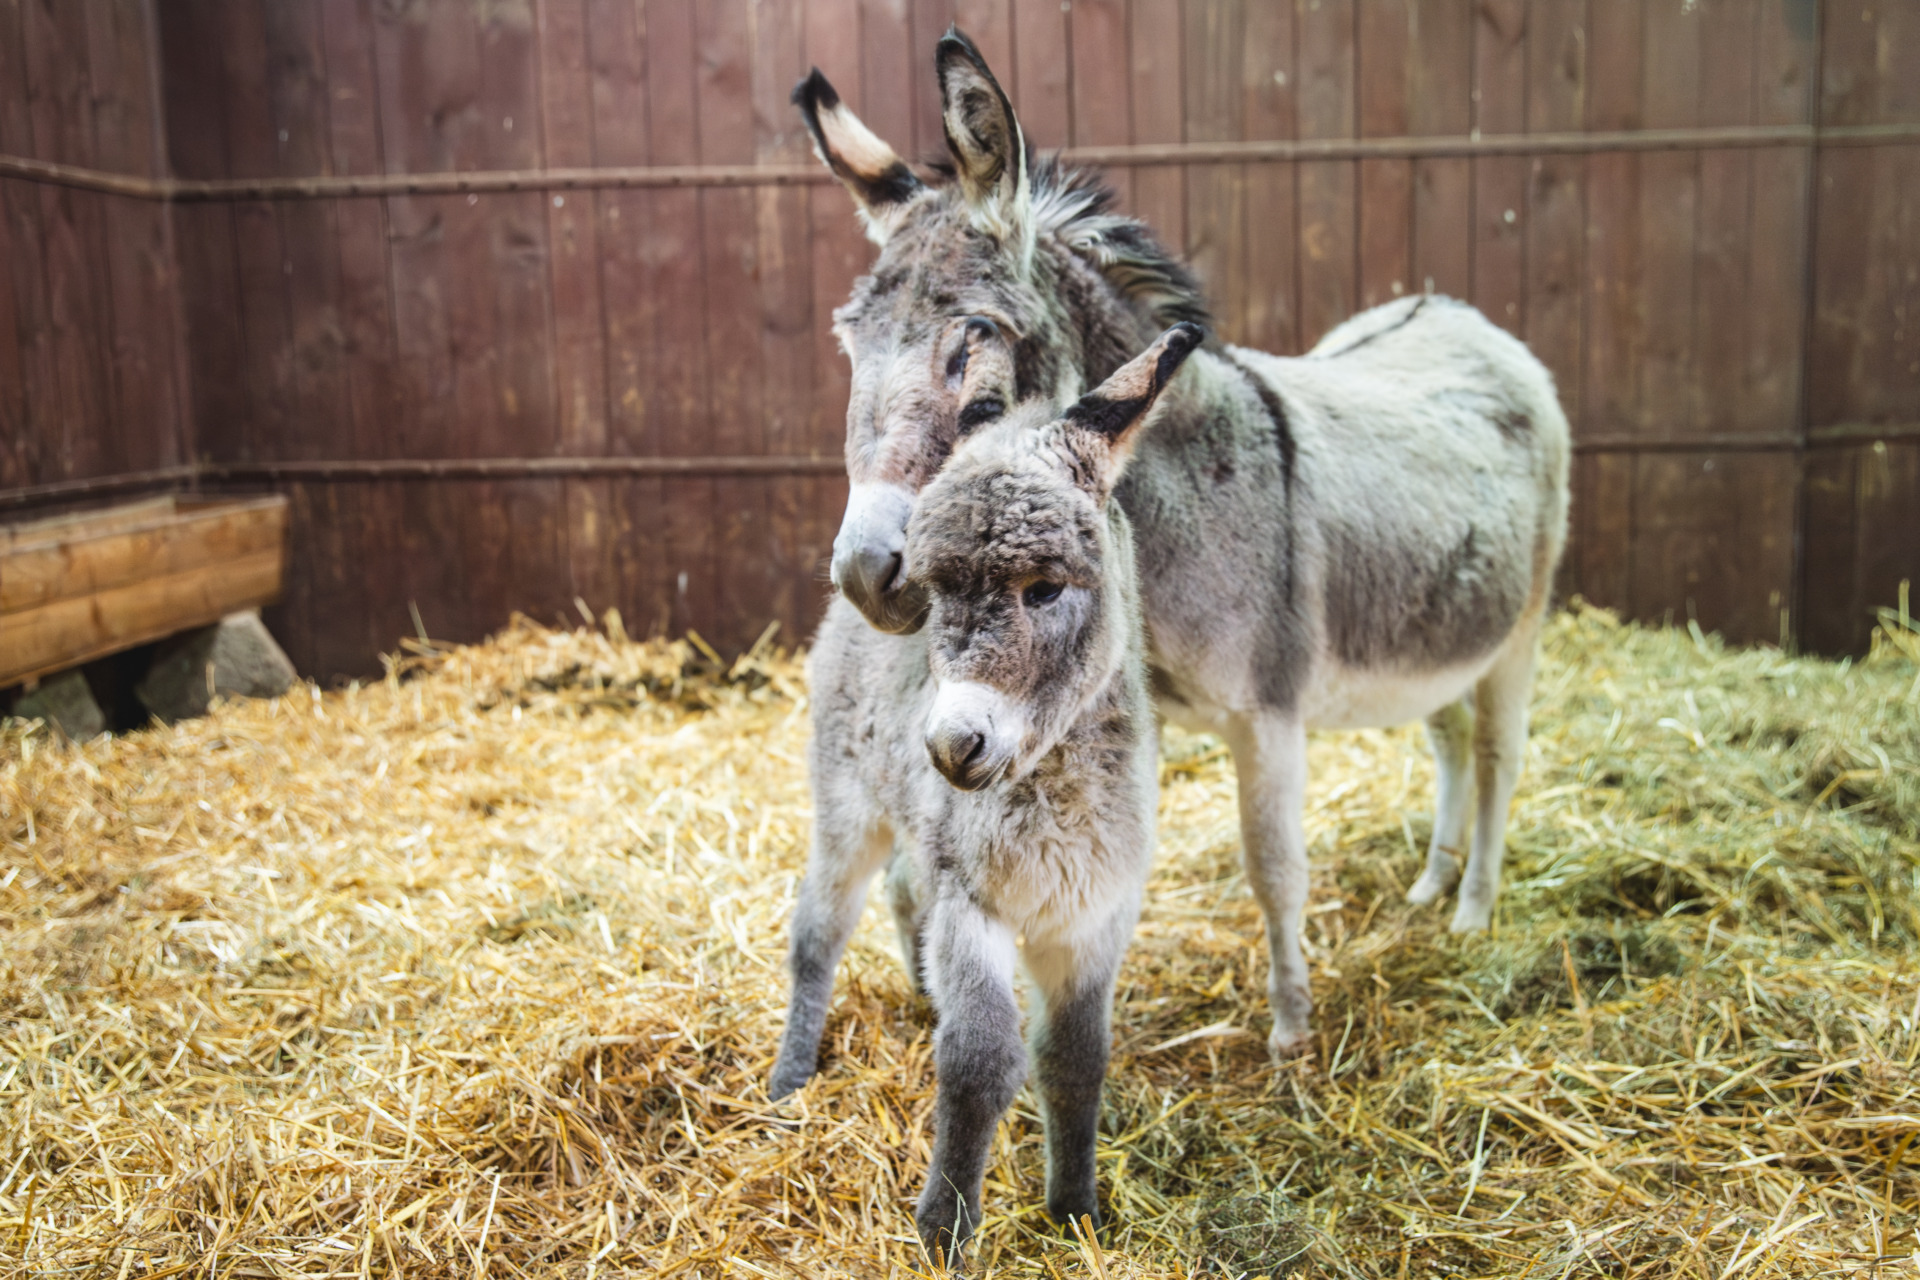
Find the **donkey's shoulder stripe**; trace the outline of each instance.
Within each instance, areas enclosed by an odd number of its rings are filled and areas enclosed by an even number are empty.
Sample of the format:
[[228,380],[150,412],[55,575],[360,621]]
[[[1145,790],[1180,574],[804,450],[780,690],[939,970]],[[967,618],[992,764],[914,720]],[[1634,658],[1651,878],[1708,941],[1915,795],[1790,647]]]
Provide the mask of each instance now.
[[1221,346],[1212,352],[1240,374],[1259,398],[1273,426],[1276,445],[1280,453],[1285,492],[1291,496],[1295,469],[1296,445],[1292,435],[1285,406],[1278,393],[1264,378]]

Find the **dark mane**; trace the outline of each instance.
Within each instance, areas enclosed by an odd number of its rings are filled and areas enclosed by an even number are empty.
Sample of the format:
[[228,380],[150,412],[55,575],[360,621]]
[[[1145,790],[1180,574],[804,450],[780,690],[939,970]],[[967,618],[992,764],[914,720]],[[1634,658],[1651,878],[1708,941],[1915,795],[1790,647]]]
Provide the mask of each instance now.
[[1029,155],[1034,220],[1040,236],[1052,236],[1094,266],[1121,295],[1146,314],[1158,330],[1183,321],[1213,330],[1213,321],[1199,280],[1160,243],[1144,222],[1112,211],[1116,196],[1097,171],[1069,168],[1056,155]]
[[[1070,168],[1054,153],[1038,154],[1029,147],[1027,155],[1036,231],[1042,236],[1051,236],[1094,267],[1125,300],[1134,306],[1159,330],[1183,321],[1197,324],[1211,332],[1215,326],[1202,286],[1192,273],[1163,246],[1143,221],[1113,211],[1117,196],[1097,170]],[[959,190],[952,160],[943,157],[925,162],[933,188]]]

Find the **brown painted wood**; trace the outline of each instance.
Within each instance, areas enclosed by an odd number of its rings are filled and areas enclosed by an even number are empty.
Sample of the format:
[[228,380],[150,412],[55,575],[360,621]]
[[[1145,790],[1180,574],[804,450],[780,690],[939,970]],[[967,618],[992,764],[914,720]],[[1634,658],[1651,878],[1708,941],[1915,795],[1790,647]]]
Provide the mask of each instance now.
[[1013,0],[1012,23],[1014,33],[1012,95],[1025,134],[1034,146],[1053,150],[1067,144],[1073,133],[1069,82],[1069,24],[1071,9],[1052,0]]
[[[1359,308],[1357,245],[1357,175],[1355,161],[1317,161],[1300,164],[1298,178],[1300,341],[1306,348]],[[1301,138],[1347,137],[1356,134],[1356,3],[1352,0],[1297,0],[1295,12],[1298,79],[1297,119]]]
[[[1528,160],[1520,157],[1485,157],[1472,160],[1471,301],[1495,323],[1518,336],[1525,335],[1526,265]],[[1525,132],[1527,110],[1527,59],[1530,36],[1528,6],[1521,0],[1491,0],[1476,7],[1473,58],[1473,126],[1483,135]]]
[[[1184,135],[1182,80],[1182,25],[1179,7],[1160,0],[1130,0],[1130,27],[1129,32],[1132,133],[1135,144],[1182,142]],[[1131,212],[1145,220],[1163,244],[1182,252],[1187,244],[1185,173],[1180,165],[1138,167],[1132,173]]]
[[[1249,346],[1284,354],[1299,351],[1296,254],[1298,245],[1296,187],[1293,165],[1251,164],[1242,167],[1241,178],[1245,204],[1245,252],[1243,273],[1247,283],[1245,310],[1241,323],[1242,340]],[[1292,11],[1285,5],[1257,3],[1246,6],[1241,78],[1245,136],[1249,141],[1291,140],[1296,137],[1297,68],[1294,53],[1294,27]]]
[[[1358,161],[1359,306],[1376,306],[1421,288],[1413,269],[1413,161],[1396,157]],[[1413,13],[1409,0],[1383,0],[1358,6],[1359,130],[1362,136],[1405,136],[1409,130],[1410,77],[1414,52],[1410,47]]]
[[[1411,0],[1408,6],[1410,62],[1407,81],[1408,132],[1414,135],[1459,135],[1473,128],[1475,26],[1473,9],[1447,0]],[[1412,282],[1418,290],[1468,299],[1472,290],[1473,210],[1472,161],[1462,157],[1415,159],[1412,163]]]
[[[115,475],[269,477],[295,495],[294,563],[276,626],[321,627],[306,656],[341,663],[410,631],[409,598],[463,636],[491,630],[513,609],[619,604],[631,623],[751,638],[769,616],[804,631],[845,490],[819,475],[494,474],[484,460],[835,455],[844,434],[847,368],[826,319],[873,257],[842,191],[818,179],[785,93],[816,62],[864,116],[910,158],[940,149],[930,44],[955,19],[1001,72],[1036,142],[1107,152],[1122,196],[1210,280],[1225,334],[1271,350],[1296,350],[1395,284],[1465,294],[1528,341],[1554,371],[1583,442],[1567,582],[1606,602],[1774,636],[1778,552],[1717,502],[1802,530],[1808,638],[1837,556],[1853,566],[1834,643],[1858,644],[1865,597],[1913,557],[1896,529],[1904,439],[1889,438],[1887,497],[1867,482],[1869,438],[1808,453],[1805,501],[1795,497],[1793,442],[1806,430],[1920,422],[1911,332],[1920,143],[1834,134],[1814,149],[1812,91],[1823,127],[1870,131],[1920,122],[1920,35],[1910,6],[1814,7],[1803,4],[1381,0],[1381,4],[1183,0],[814,0],[791,6],[687,0],[532,0],[520,5],[383,5],[374,0],[77,0],[71,5],[1,4],[0,153],[84,168],[0,179],[0,486],[42,502]],[[312,466],[383,460],[468,461],[463,477],[352,480]],[[477,175],[481,189],[364,194],[298,183]],[[1709,583],[1688,543],[1723,548],[1729,566]],[[1301,158],[1301,140],[1353,158]],[[245,191],[166,183],[283,183]]]
[[[1187,257],[1208,291],[1224,336],[1237,343],[1246,341],[1249,281],[1245,272],[1247,227],[1243,166],[1202,164],[1188,166],[1185,183]],[[1239,0],[1194,0],[1185,7],[1184,52],[1184,116],[1187,141],[1200,143],[1238,141],[1244,136],[1244,96],[1241,82],[1245,37],[1245,5]]]
[[[1523,229],[1525,265],[1522,337],[1554,374],[1562,403],[1578,435],[1583,432],[1586,267],[1586,209],[1588,161],[1581,157],[1540,157],[1528,163],[1526,204],[1515,211]],[[1530,7],[1528,14],[1526,123],[1529,131],[1539,132],[1581,128],[1587,115],[1590,46],[1585,24],[1589,6],[1581,2]]]

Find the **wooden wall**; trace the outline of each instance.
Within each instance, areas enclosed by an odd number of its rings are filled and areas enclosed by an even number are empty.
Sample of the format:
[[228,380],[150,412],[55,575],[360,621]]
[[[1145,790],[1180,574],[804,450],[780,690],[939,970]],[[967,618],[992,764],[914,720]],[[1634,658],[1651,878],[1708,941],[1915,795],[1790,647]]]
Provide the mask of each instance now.
[[[1359,307],[1427,288],[1466,297],[1531,344],[1554,371],[1580,441],[1567,589],[1647,618],[1695,619],[1736,639],[1778,639],[1786,627],[1821,649],[1861,645],[1870,610],[1920,569],[1920,195],[1920,132],[1863,141],[1823,131],[1920,124],[1920,7],[1771,0],[579,0],[164,0],[151,15],[137,0],[0,0],[0,18],[41,40],[17,57],[85,85],[121,28],[150,34],[145,113],[77,101],[0,89],[0,150],[158,176],[153,134],[163,134],[167,175],[184,183],[572,169],[696,167],[689,184],[367,194],[177,190],[163,203],[4,182],[16,298],[55,287],[53,208],[97,201],[88,249],[63,249],[94,291],[16,341],[0,328],[0,361],[42,351],[44,389],[0,407],[27,427],[0,457],[0,487],[198,457],[207,483],[274,486],[295,501],[294,590],[274,621],[305,671],[361,671],[420,615],[434,635],[471,639],[520,609],[545,617],[617,604],[633,629],[696,627],[723,647],[741,647],[776,617],[794,639],[811,631],[845,485],[837,470],[847,376],[826,321],[870,256],[838,187],[789,177],[811,161],[787,91],[812,63],[903,153],[930,157],[941,145],[930,48],[950,20],[970,31],[1004,79],[1033,141],[1102,159],[1127,205],[1187,253],[1211,288],[1230,339],[1295,352]],[[1539,135],[1536,154],[1420,154],[1387,140]],[[1734,129],[1660,150],[1565,144],[1562,135]],[[117,287],[101,283],[148,228],[174,255]],[[1365,156],[1289,158],[1259,143],[1384,140]],[[172,342],[183,367],[125,358]],[[123,143],[136,117],[149,132],[138,158]],[[185,340],[164,303],[174,270]],[[740,183],[733,166],[768,166],[768,180]],[[630,464],[700,458],[692,471]]]
[[[158,201],[0,176],[0,491],[49,486],[103,476],[179,466],[192,452],[170,207]],[[145,0],[89,0],[85,3],[0,0],[0,155],[153,178],[165,173],[165,151],[157,89],[153,14]]]

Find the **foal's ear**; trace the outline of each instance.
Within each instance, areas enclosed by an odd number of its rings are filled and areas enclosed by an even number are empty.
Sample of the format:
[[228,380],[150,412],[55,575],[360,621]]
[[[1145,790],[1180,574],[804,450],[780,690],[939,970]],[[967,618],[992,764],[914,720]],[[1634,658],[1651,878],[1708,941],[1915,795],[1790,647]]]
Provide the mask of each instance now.
[[1031,192],[1024,135],[1007,97],[973,42],[956,28],[950,28],[936,48],[936,69],[941,92],[944,132],[975,227],[1025,252],[1032,246]]
[[811,136],[815,152],[856,199],[870,238],[883,245],[907,202],[924,187],[921,181],[895,152],[842,103],[836,91],[816,67],[794,87],[790,100],[799,108]]
[[1144,352],[1130,361],[1064,412],[1063,421],[1074,429],[1068,438],[1076,460],[1084,466],[1080,482],[1098,497],[1104,499],[1122,472],[1152,408],[1185,360],[1206,339],[1203,329],[1190,322],[1181,322],[1168,329]]

